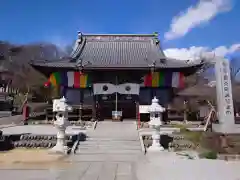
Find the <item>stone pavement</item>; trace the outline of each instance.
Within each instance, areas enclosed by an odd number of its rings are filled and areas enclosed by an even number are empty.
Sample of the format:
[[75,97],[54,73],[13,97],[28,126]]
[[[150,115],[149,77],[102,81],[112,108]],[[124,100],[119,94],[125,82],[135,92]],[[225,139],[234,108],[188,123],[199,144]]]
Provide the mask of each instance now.
[[232,161],[215,160],[205,159],[190,160],[185,157],[179,156],[172,152],[161,152],[154,154],[146,154],[147,162],[143,163],[138,163],[136,167],[136,172],[138,180],[196,180],[240,180],[240,171],[239,173],[240,162]]
[[0,118],[0,129],[6,127],[15,126],[13,125],[19,124],[21,123],[23,119],[22,115],[13,115],[15,116],[4,117]]
[[52,180],[56,179],[83,180],[137,180],[135,164],[145,160],[145,157],[142,152],[137,131],[134,122],[100,122],[95,130],[87,132],[88,140],[80,144],[76,155],[72,155],[63,161],[69,164],[69,166],[63,169],[59,168],[43,169],[32,168],[31,170],[24,169],[20,170],[14,169],[9,170],[3,169],[0,170],[1,178],[12,180],[18,179],[19,180]]
[[[119,123],[109,122],[102,122],[97,125],[97,130],[88,132],[88,141],[84,142],[80,145],[76,155],[72,155],[56,166],[38,166],[31,163],[31,168],[26,169],[22,166],[18,166],[22,169],[13,168],[9,169],[0,168],[0,173],[1,179],[16,180],[67,180],[65,179],[74,180],[193,180],[210,180],[214,179],[223,180],[240,180],[240,162],[230,162],[219,160],[188,160],[186,157],[178,156],[173,152],[161,152],[144,155],[141,151],[140,144],[138,147],[138,137],[135,125],[128,122]],[[64,167],[61,163],[65,163]]]
[[135,174],[134,165],[129,163],[121,162],[78,162],[70,167],[62,169],[55,168],[49,169],[28,169],[30,170],[24,169],[21,170],[17,169],[6,170],[0,169],[1,179],[16,180],[16,179],[21,180],[67,180],[65,179],[74,180],[137,180]]
[[99,122],[95,131],[91,131],[87,134],[88,136],[87,141],[83,142],[81,141],[75,156],[71,156],[67,161],[78,163],[85,164],[86,171],[81,175],[81,180],[118,180],[137,180],[136,173],[136,162],[138,162],[145,159],[143,152],[142,153],[138,134],[134,122]]

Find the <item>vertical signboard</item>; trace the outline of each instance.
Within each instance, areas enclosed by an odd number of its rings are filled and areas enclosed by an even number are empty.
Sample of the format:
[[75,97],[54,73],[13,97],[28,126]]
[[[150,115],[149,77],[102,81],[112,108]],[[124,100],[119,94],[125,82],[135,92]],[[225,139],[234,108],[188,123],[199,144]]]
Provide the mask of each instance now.
[[232,91],[231,76],[230,72],[229,61],[224,59],[219,59],[221,58],[217,59],[215,66],[216,80],[217,99],[218,105],[218,118],[222,128],[227,127],[233,126],[235,124],[234,117],[234,109],[232,95]]

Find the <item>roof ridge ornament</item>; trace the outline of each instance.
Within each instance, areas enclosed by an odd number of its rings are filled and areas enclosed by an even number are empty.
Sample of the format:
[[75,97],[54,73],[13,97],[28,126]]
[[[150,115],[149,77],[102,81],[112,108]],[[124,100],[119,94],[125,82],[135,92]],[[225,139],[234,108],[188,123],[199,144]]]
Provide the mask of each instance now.
[[160,63],[165,64],[166,64],[166,58],[160,58]]
[[78,39],[81,39],[83,34],[81,33],[83,32],[78,31]]
[[83,37],[83,36],[82,32],[78,31],[78,38],[77,43],[80,44],[82,43]]
[[158,32],[154,32],[153,35],[157,37],[158,37],[159,33]]

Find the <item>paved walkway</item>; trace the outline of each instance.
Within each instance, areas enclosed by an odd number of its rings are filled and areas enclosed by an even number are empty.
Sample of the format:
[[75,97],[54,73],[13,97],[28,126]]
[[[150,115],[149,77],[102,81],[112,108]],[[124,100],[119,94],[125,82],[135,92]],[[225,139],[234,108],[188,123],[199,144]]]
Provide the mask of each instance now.
[[137,130],[135,124],[132,122],[100,122],[95,131],[88,132],[88,137],[87,141],[80,143],[78,150],[76,153],[76,155],[71,157],[70,160],[72,162],[84,164],[82,166],[83,170],[79,173],[81,177],[80,180],[127,180],[137,180],[136,173],[136,163],[141,159],[145,159],[141,148]]
[[23,119],[22,115],[13,115],[15,116],[4,117],[0,118],[0,129],[2,128],[14,126],[14,125],[19,124],[21,123]]
[[215,160],[186,160],[172,152],[162,152],[144,155],[141,150],[135,125],[130,122],[117,123],[113,122],[102,122],[98,124],[96,131],[92,131],[87,134],[89,136],[86,142],[81,143],[76,155],[69,156],[65,161],[67,165],[49,168],[47,167],[39,169],[31,167],[31,169],[21,169],[23,170],[14,169],[8,170],[0,169],[1,178],[11,180],[67,180],[65,179],[74,180],[190,180],[194,179],[199,180],[210,180],[214,179],[223,180],[240,180],[240,174],[239,170],[240,162],[230,162]]
[[81,143],[78,150],[75,155],[72,155],[64,161],[70,165],[62,169],[57,168],[53,169],[48,169],[16,170],[0,170],[1,177],[11,180],[15,179],[34,180],[52,180],[56,179],[85,180],[137,180],[136,169],[136,163],[146,158],[142,153],[137,130],[135,124],[132,122],[100,122],[95,130],[87,132],[87,141]]

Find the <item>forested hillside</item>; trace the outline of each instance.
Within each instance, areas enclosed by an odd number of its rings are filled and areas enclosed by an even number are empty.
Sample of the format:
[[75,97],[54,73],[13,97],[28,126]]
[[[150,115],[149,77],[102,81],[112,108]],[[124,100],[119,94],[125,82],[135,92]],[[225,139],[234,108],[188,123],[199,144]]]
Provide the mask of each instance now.
[[66,55],[67,54],[52,44],[41,43],[35,44],[20,45],[16,45],[6,42],[0,41],[0,70],[3,71],[5,70],[10,72],[13,74],[12,81],[12,86],[19,88],[24,91],[28,89],[33,90],[42,86],[46,79],[44,76],[32,68],[28,63],[32,60],[56,60]]

